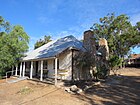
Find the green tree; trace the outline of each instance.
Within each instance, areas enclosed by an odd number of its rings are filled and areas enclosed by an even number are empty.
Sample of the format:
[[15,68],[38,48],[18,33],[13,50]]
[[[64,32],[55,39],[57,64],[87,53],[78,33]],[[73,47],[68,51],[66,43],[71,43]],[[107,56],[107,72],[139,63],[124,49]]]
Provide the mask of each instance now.
[[24,30],[20,25],[12,26],[11,26],[9,22],[6,22],[0,15],[0,76],[5,75],[6,70],[7,70],[18,63],[19,59],[24,56],[24,54],[28,49],[29,36],[28,36]]
[[[111,58],[116,58],[116,56],[120,58],[119,60],[122,59],[124,59],[124,56],[130,51],[131,47],[134,47],[140,43],[140,33],[139,29],[140,23],[138,22],[136,26],[132,26],[129,20],[129,17],[123,14],[118,16],[115,16],[113,12],[112,14],[108,14],[108,15],[102,18],[100,18],[100,23],[98,23],[94,24],[91,28],[93,30],[95,39],[98,40],[100,38],[105,38],[108,42],[110,57]],[[115,57],[112,57],[113,56]]]
[[[138,45],[139,48],[140,46],[140,41],[139,43],[140,35],[140,22],[137,22],[135,26],[134,25],[135,32],[136,30],[136,35],[137,35],[134,40],[137,41]],[[136,43],[136,45],[137,45],[137,44]],[[134,45],[134,47],[135,47],[135,46]]]
[[46,44],[51,41],[52,41],[51,38],[51,36],[47,36],[45,35],[43,40],[41,39],[35,43],[34,48],[35,49],[39,48],[40,47],[45,44]]

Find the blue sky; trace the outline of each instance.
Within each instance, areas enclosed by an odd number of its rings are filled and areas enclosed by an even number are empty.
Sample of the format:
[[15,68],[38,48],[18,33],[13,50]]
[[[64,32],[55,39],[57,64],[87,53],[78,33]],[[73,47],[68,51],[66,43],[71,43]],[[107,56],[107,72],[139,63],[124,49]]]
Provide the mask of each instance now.
[[[38,39],[43,38],[44,35],[51,35],[53,40],[69,35],[74,35],[77,39],[82,39],[83,33],[84,31],[89,29],[93,24],[99,22],[99,18],[105,16],[109,13],[115,12],[116,15],[125,14],[129,16],[130,16],[130,21],[134,26],[136,22],[140,21],[140,0],[0,0],[1,5],[0,8],[0,15],[2,16],[12,24],[15,25],[19,24],[23,26],[25,30],[30,37],[30,42],[29,47],[30,45],[30,50],[32,50],[34,44]],[[135,48],[132,52],[140,53],[140,48]]]

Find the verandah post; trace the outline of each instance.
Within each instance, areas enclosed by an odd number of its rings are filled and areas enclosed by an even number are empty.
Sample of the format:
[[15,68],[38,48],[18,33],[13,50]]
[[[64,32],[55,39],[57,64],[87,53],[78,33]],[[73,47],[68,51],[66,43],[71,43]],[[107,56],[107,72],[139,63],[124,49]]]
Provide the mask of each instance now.
[[23,78],[25,75],[25,61],[23,64]]
[[41,62],[41,68],[40,81],[44,80],[43,79],[43,59]]
[[55,59],[55,85],[57,85],[57,63],[58,59],[56,57]]
[[32,79],[33,67],[33,61],[31,61],[31,65],[30,72],[30,79]]
[[20,78],[22,74],[22,63],[21,61],[20,68]]
[[15,76],[17,76],[18,66],[16,66]]

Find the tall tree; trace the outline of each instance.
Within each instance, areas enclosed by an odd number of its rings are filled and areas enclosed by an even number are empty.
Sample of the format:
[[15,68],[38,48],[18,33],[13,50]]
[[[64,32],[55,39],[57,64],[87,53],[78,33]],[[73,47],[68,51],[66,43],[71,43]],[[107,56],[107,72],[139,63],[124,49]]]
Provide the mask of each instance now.
[[94,36],[97,41],[100,38],[105,38],[108,42],[110,54],[110,58],[115,59],[111,57],[115,56],[114,57],[118,56],[120,58],[124,58],[125,55],[130,51],[131,47],[133,47],[140,43],[140,37],[138,29],[139,29],[139,22],[136,26],[132,26],[129,20],[129,17],[123,14],[118,16],[115,16],[113,12],[112,14],[108,14],[108,15],[102,18],[100,18],[100,23],[97,23],[95,24],[91,27],[94,33]]
[[41,39],[35,43],[34,48],[35,49],[42,46],[42,45],[46,44],[51,41],[52,41],[51,38],[51,36],[47,36],[45,35],[43,40]]
[[29,36],[26,33],[23,28],[19,25],[14,26],[12,27],[9,22],[6,22],[0,15],[0,76],[4,74],[6,70],[10,68],[14,65],[16,65],[20,58],[24,56],[24,54],[28,49]]

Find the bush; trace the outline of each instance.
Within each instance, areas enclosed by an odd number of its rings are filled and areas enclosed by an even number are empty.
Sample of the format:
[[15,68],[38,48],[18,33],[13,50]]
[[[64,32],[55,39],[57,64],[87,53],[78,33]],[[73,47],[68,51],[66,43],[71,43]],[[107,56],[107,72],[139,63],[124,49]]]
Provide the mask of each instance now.
[[109,62],[109,66],[112,71],[113,69],[114,74],[116,69],[117,70],[120,66],[121,66],[123,61],[122,58],[117,57],[119,56],[114,55],[110,57]]
[[3,70],[0,70],[0,79],[2,79],[5,73]]

